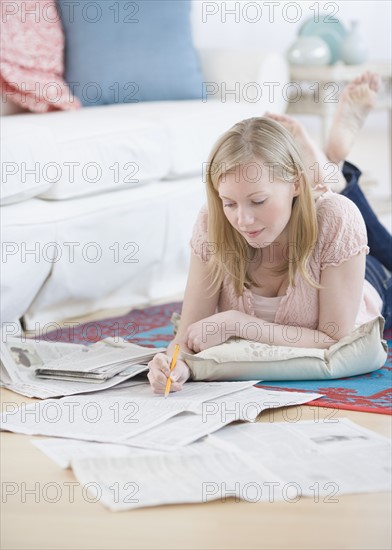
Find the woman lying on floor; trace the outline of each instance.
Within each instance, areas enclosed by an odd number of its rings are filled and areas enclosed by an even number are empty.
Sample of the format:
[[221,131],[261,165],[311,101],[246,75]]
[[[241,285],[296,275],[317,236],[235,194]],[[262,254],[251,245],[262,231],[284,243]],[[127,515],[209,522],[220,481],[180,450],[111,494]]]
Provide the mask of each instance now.
[[[374,105],[379,87],[378,75],[366,73],[348,85],[342,93],[333,123],[325,154],[318,150],[301,125],[289,117],[269,114],[240,122],[224,134],[215,145],[210,157],[206,183],[208,206],[201,209],[194,228],[191,244],[193,250],[179,329],[166,354],[158,353],[149,364],[148,378],[155,393],[164,393],[174,346],[178,342],[182,351],[196,353],[220,344],[234,336],[273,345],[307,348],[328,348],[358,327],[382,314],[388,329],[392,324],[391,300],[392,238],[375,216],[358,185],[360,170],[344,161],[369,111]],[[171,375],[171,391],[179,391],[190,375],[189,367],[180,359]]]

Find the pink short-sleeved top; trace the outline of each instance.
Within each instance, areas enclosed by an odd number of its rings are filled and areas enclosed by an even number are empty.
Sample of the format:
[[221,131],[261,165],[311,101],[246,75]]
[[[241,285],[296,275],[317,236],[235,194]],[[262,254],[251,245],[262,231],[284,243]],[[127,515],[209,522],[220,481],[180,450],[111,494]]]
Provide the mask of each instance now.
[[[308,264],[308,271],[315,281],[319,283],[321,278],[321,271],[330,266],[337,266],[351,257],[363,251],[369,253],[365,223],[358,208],[350,199],[328,190],[316,199],[315,203],[319,230],[319,236],[315,247]],[[281,299],[276,312],[274,322],[278,324],[298,326],[316,330],[318,326],[319,314],[319,301],[318,290],[309,285],[297,270],[295,277],[295,286],[289,285],[286,293]],[[250,289],[244,287],[242,295],[238,297],[228,275],[225,275],[222,285],[216,312],[226,311],[232,309],[244,312],[256,317],[254,297]],[[363,290],[360,307],[355,323],[355,328],[379,316],[382,305],[381,297],[370,283],[364,279]],[[204,261],[207,261],[213,247],[209,246],[207,233],[208,215],[206,203],[200,210],[194,226],[190,244],[194,253]]]

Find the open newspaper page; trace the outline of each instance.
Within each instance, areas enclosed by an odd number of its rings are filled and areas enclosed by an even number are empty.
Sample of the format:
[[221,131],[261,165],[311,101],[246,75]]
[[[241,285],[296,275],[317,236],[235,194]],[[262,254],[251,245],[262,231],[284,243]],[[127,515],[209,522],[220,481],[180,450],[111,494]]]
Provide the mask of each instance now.
[[165,348],[148,348],[123,341],[123,343],[112,344],[112,342],[104,340],[93,345],[79,349],[68,355],[51,361],[43,367],[36,369],[35,375],[54,378],[79,378],[94,379],[98,382],[109,378],[126,370],[132,372],[129,367],[133,367],[135,372],[140,364],[146,365],[154,356],[157,352],[165,351]]
[[[137,364],[136,357],[147,357],[147,353],[152,356],[165,348],[145,348],[138,346],[139,350],[128,353],[124,346],[134,346],[123,341],[117,345],[112,338],[88,346],[84,345],[53,342],[36,341],[32,339],[20,338],[9,338],[1,345],[1,385],[25,396],[43,398],[63,396],[102,390],[122,383],[140,373],[148,370],[147,364]],[[118,355],[122,351],[127,357],[128,363],[123,364],[120,372],[98,384],[95,380],[80,381],[80,376],[67,380],[51,380],[41,379],[36,376],[36,370],[44,368],[53,363],[65,366],[65,370],[75,365],[76,355],[85,357],[95,355],[97,368],[102,368],[102,362],[99,358],[100,354],[109,356],[113,351],[120,362]],[[96,350],[100,350],[98,354],[94,354]],[[88,360],[88,368],[92,367]],[[143,381],[135,381],[136,385]],[[107,360],[103,366],[107,366]]]

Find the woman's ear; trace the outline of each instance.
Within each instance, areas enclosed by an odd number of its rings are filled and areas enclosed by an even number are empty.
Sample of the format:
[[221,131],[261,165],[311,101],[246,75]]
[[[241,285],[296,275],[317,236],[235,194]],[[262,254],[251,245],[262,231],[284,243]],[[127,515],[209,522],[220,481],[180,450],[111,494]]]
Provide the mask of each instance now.
[[301,182],[301,176],[300,177],[294,181],[292,185],[293,185],[293,196],[297,196],[300,194]]

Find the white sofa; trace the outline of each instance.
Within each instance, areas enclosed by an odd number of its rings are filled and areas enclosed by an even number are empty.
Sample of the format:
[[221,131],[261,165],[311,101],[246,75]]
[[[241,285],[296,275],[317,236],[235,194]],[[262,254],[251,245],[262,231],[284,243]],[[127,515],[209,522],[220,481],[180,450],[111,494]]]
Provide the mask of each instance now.
[[84,108],[76,111],[41,114],[15,114],[2,117],[2,150],[1,219],[2,226],[1,307],[2,327],[33,330],[49,330],[52,323],[93,312],[105,308],[135,306],[177,294],[185,288],[190,251],[189,240],[197,212],[205,200],[203,165],[215,140],[234,123],[245,118],[262,115],[265,110],[283,112],[286,105],[282,87],[288,82],[287,64],[282,57],[271,52],[249,51],[203,50],[199,52],[206,89],[212,92],[204,100],[152,102]]

